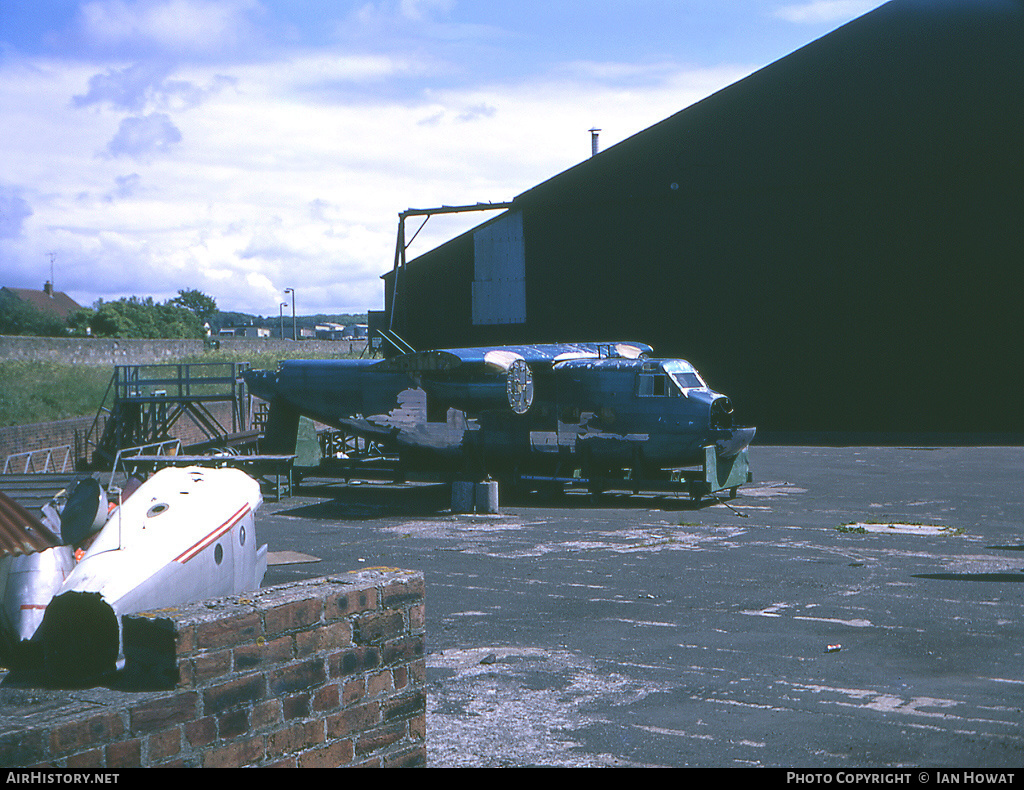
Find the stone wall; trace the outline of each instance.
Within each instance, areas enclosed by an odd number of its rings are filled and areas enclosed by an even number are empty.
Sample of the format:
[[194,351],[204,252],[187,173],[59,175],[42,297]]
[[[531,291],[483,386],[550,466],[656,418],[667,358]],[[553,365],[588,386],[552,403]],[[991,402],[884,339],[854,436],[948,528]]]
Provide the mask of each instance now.
[[[53,338],[0,335],[0,360],[45,361],[68,364],[97,365],[112,365],[151,364],[175,362],[187,357],[202,355],[207,347],[203,340],[104,339],[98,338]],[[223,351],[242,353],[292,353],[299,344],[304,353],[322,354],[361,353],[366,345],[366,340],[344,341],[310,340],[298,341],[275,339],[221,338],[213,341],[213,346]]]
[[124,618],[125,683],[130,688],[165,687],[156,691],[97,689],[65,691],[0,686],[0,766],[78,768],[166,767],[232,767],[425,766],[426,732],[424,581],[423,573],[394,569],[367,570],[272,587],[257,592]]

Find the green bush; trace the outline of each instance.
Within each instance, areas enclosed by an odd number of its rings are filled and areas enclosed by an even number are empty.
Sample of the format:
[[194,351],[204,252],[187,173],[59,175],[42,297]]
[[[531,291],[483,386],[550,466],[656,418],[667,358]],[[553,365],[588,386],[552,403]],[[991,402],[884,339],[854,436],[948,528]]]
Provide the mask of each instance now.
[[132,297],[111,302],[98,301],[93,309],[83,308],[69,317],[68,324],[76,335],[86,334],[86,327],[93,336],[104,338],[136,338],[157,339],[204,338],[205,332],[198,315],[190,309],[173,303],[158,304],[150,297],[143,299]]
[[7,292],[0,290],[0,335],[22,335],[55,337],[67,335],[64,321],[54,316],[43,313],[32,305]]

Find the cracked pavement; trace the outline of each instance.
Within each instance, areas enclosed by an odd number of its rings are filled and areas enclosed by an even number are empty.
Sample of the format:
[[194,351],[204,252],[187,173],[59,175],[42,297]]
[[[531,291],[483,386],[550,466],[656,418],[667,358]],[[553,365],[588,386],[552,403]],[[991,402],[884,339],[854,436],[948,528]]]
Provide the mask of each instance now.
[[443,486],[308,480],[296,498],[266,503],[257,516],[258,537],[274,552],[288,550],[317,556],[321,562],[272,566],[265,585],[383,564],[424,571],[427,586],[428,758],[430,766],[581,766],[1018,767],[1024,763],[1024,485],[1024,448],[752,447],[753,482],[734,500],[696,504],[670,496],[616,494],[502,499],[500,516],[451,515]]

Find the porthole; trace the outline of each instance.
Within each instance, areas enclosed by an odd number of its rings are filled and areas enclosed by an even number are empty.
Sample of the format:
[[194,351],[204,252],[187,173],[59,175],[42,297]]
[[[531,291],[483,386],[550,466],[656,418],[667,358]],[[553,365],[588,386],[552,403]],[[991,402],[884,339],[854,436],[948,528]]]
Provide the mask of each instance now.
[[222,562],[224,553],[222,545],[218,543],[215,548],[214,555],[215,563],[219,565]]
[[146,514],[147,518],[151,518],[160,515],[169,509],[169,505],[165,503],[159,503],[151,506]]
[[246,534],[244,526],[239,527],[239,544],[242,546],[245,546]]

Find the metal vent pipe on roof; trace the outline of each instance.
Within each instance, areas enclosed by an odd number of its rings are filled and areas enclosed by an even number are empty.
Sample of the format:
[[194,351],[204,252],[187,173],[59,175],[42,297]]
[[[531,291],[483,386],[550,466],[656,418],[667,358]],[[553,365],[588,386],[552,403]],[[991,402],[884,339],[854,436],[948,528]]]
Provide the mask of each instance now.
[[598,152],[598,140],[599,132],[602,130],[598,128],[592,128],[589,130],[591,134],[592,152],[591,156],[595,156]]

